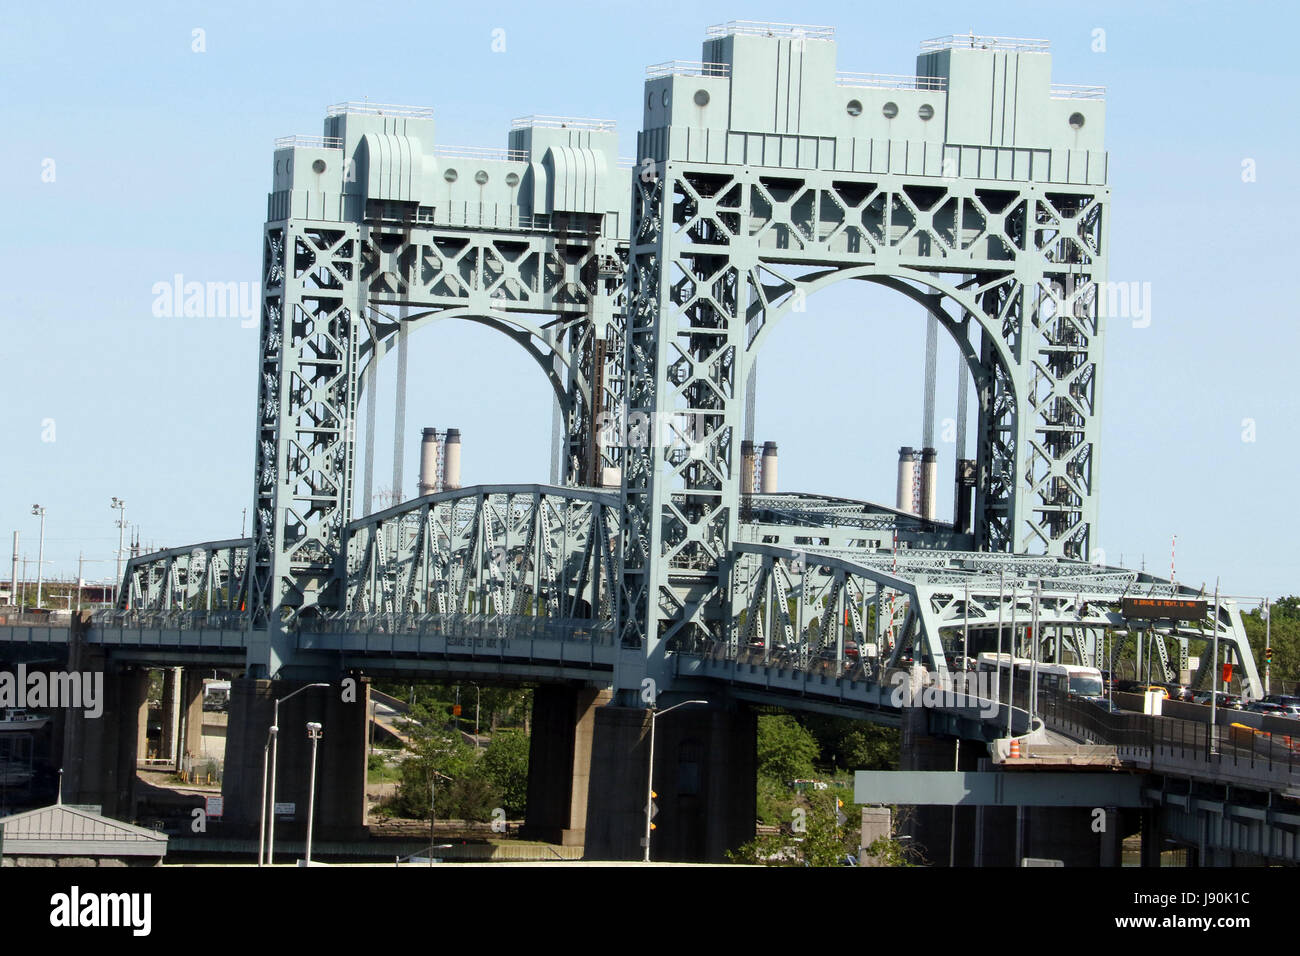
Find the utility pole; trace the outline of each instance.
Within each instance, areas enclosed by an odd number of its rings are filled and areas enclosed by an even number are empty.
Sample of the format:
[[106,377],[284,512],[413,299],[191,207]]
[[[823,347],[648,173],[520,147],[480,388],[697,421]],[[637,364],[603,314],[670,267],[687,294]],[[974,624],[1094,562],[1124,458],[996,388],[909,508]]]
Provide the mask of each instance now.
[[119,517],[116,522],[119,529],[119,546],[117,554],[117,567],[113,593],[114,597],[114,607],[117,606],[122,578],[122,568],[121,564],[124,553],[124,535],[127,525],[125,519],[125,501],[114,496],[111,500],[111,508],[119,511]]
[[40,517],[40,542],[38,550],[38,556],[36,604],[37,610],[42,607],[41,591],[43,578],[43,546],[45,515],[46,509],[37,503],[32,505],[32,515]]
[[19,552],[19,531],[15,530],[13,534],[13,549],[11,571],[10,594],[10,605],[18,605],[18,574]]

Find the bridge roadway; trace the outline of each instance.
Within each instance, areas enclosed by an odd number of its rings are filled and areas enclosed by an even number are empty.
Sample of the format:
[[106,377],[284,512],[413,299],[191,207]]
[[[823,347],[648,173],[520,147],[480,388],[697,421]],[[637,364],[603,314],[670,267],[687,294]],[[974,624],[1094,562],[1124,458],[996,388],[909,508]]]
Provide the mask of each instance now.
[[[370,676],[417,677],[432,679],[495,679],[510,682],[579,684],[601,689],[609,687],[618,658],[610,623],[587,620],[554,621],[528,616],[463,615],[409,620],[399,629],[377,616],[346,616],[316,622],[315,629],[297,632],[297,650],[317,664],[298,664],[291,679],[313,681],[353,670]],[[909,678],[905,669],[885,668],[879,679],[863,664],[838,676],[831,667],[817,662],[803,669],[786,662],[764,662],[762,655],[720,648],[711,654],[677,652],[674,691],[686,694],[709,685],[725,685],[732,697],[749,703],[846,716],[897,727],[904,707],[899,689]],[[98,612],[86,632],[85,643],[109,651],[117,662],[161,667],[189,665],[241,669],[250,628],[228,613]],[[990,742],[1006,733],[1006,706],[971,696],[970,703],[937,708],[952,733]],[[19,623],[0,624],[0,645],[59,646],[69,644],[71,630],[27,617]],[[1016,707],[1011,718],[1017,734],[1029,733],[1028,713]]]
[[[298,659],[317,662],[296,667],[291,679],[307,681],[353,671],[375,677],[483,680],[608,688],[618,659],[611,622],[548,619],[529,616],[427,615],[395,624],[391,615],[342,615],[297,632]],[[1288,793],[1300,792],[1300,739],[1251,728],[1230,726],[1237,716],[1228,712],[1214,738],[1200,721],[1137,714],[1109,715],[1084,703],[1056,706],[1044,695],[1032,726],[1066,734],[1080,742],[1114,745],[1124,766]],[[674,694],[723,689],[731,698],[754,704],[849,717],[897,727],[912,703],[901,690],[912,677],[907,669],[856,664],[837,675],[835,662],[798,666],[788,661],[764,661],[762,653],[720,646],[707,653],[675,652]],[[225,612],[98,612],[86,632],[85,643],[108,651],[121,663],[161,667],[193,665],[241,670],[250,629],[246,617]],[[948,694],[948,702],[929,707],[931,732],[998,744],[993,757],[1006,760],[1008,702]],[[29,615],[0,626],[0,645],[67,646],[72,630]],[[1032,733],[1027,701],[1019,694],[1012,712],[1013,737]],[[955,674],[939,685],[952,688]]]
[[[991,742],[992,761],[1009,770],[1071,768],[1061,757],[1063,736],[1087,745],[1105,745],[1119,759],[1110,763],[1145,775],[1144,801],[1159,809],[1165,836],[1199,849],[1203,862],[1231,862],[1245,858],[1300,862],[1300,813],[1292,812],[1300,786],[1300,740],[1241,727],[1220,727],[1215,735],[1197,721],[1132,714],[1110,715],[1088,704],[1043,698],[1032,721],[1022,694],[1010,714],[1014,735],[1048,746],[1026,746],[1024,759],[1008,759],[1007,704],[977,699],[925,708],[925,735]],[[303,680],[351,671],[368,675],[506,681],[601,688],[610,685],[618,657],[609,622],[472,615],[413,618],[396,627],[380,615],[348,615],[296,634],[302,659],[320,658],[319,669],[294,675]],[[805,668],[764,660],[761,653],[718,647],[710,653],[676,652],[674,693],[723,696],[746,703],[833,714],[897,727],[909,718],[896,689],[913,678],[906,669],[886,668],[878,676],[860,664],[841,676],[819,662]],[[140,665],[242,668],[248,629],[246,619],[227,613],[104,612],[85,631],[85,644],[106,650],[115,661]],[[68,646],[72,629],[28,618],[0,625],[0,644],[38,649]],[[1049,751],[1056,759],[1035,756]]]

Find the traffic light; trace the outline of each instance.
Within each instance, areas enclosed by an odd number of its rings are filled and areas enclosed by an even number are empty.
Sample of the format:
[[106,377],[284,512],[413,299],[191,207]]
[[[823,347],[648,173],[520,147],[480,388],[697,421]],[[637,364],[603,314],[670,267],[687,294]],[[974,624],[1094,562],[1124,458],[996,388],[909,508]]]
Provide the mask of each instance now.
[[1272,659],[1273,655],[1273,650],[1271,646],[1264,649],[1265,661],[1266,664],[1271,664]]

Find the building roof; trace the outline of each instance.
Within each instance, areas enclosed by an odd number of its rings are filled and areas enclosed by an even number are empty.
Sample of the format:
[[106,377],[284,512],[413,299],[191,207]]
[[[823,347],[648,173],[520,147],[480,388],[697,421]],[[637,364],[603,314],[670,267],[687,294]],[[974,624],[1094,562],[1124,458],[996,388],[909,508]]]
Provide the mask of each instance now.
[[7,855],[66,856],[165,856],[168,838],[166,834],[131,825],[82,808],[61,804],[51,806],[0,818],[0,851]]

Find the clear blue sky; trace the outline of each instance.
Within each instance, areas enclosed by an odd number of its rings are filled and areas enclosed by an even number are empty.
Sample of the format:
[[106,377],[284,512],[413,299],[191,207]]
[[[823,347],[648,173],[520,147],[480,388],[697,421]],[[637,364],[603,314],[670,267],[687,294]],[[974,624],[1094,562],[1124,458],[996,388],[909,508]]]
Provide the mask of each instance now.
[[[841,70],[911,74],[919,40],[960,31],[1050,39],[1055,82],[1108,86],[1107,131],[1113,201],[1109,225],[1111,280],[1151,283],[1152,324],[1146,329],[1112,321],[1106,346],[1101,544],[1110,560],[1168,572],[1170,534],[1178,533],[1178,578],[1241,594],[1299,593],[1295,363],[1299,352],[1292,258],[1298,214],[1296,15],[1287,3],[769,3],[260,3],[7,4],[0,13],[0,89],[4,89],[3,209],[0,364],[0,577],[6,577],[12,530],[34,560],[38,527],[30,504],[47,506],[47,575],[71,576],[84,549],[90,579],[110,576],[117,535],[109,498],[123,497],[146,542],[169,546],[236,535],[251,493],[257,333],[234,318],[155,318],[152,287],[180,272],[187,280],[255,282],[275,136],[319,132],[325,106],[349,98],[434,106],[442,143],[503,146],[511,118],[533,112],[617,119],[624,155],[633,156],[645,64],[698,57],[705,27],[737,17],[836,25]],[[757,437],[781,443],[781,487],[890,501],[897,446],[919,442],[923,321],[893,297],[841,290],[811,300],[805,323],[786,322],[761,358]],[[446,322],[412,337],[411,448],[422,425],[463,429],[465,482],[546,480],[549,467],[550,407],[546,387],[531,360],[487,329]],[[939,416],[951,415],[955,355],[942,353]],[[1255,160],[1256,182],[1242,182],[1242,160]],[[492,30],[505,30],[506,51],[492,52]],[[1243,441],[1243,418],[1255,421],[1255,441]],[[378,465],[375,486],[387,486],[390,464]],[[192,52],[194,29],[202,29],[206,52]],[[1105,30],[1105,52],[1092,50],[1095,29]],[[408,452],[408,496],[417,462]],[[376,461],[392,461],[382,439]]]

